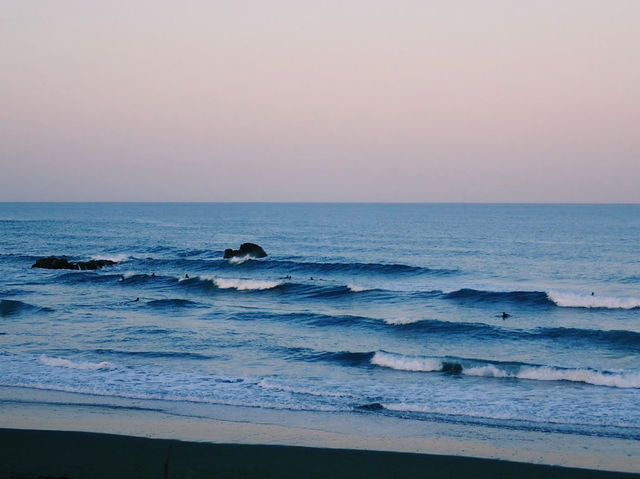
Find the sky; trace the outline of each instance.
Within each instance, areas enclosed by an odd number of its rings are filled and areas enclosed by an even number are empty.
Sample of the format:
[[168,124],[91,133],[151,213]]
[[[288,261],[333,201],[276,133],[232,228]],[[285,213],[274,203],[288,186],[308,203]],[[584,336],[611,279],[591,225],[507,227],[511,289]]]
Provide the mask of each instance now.
[[640,2],[634,0],[440,1],[377,0],[295,1],[172,1],[0,0],[0,201],[302,201],[413,202],[640,202]]

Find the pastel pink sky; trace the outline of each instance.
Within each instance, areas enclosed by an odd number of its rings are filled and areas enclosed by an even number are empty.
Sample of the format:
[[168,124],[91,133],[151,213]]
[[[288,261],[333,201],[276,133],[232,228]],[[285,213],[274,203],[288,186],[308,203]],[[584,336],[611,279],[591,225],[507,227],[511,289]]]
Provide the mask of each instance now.
[[315,201],[640,202],[640,1],[588,1],[377,1],[136,1],[0,0],[0,201]]

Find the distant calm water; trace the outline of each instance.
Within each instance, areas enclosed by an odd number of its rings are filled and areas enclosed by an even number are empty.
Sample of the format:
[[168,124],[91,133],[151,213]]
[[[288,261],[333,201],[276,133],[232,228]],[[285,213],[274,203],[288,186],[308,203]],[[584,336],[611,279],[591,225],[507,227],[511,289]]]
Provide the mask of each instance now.
[[[0,204],[0,385],[84,393],[98,403],[117,397],[161,400],[167,404],[196,403],[378,415],[509,428],[640,439],[640,205],[452,205],[328,204]],[[61,254],[76,261],[107,257],[119,263],[96,272],[31,269],[36,258]],[[263,245],[269,256],[264,259],[223,260],[223,250],[248,241]]]

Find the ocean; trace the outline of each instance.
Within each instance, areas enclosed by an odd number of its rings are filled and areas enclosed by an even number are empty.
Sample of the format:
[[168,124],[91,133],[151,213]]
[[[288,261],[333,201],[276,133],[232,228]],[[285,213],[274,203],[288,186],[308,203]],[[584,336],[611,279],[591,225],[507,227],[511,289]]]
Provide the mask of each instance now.
[[[82,404],[116,404],[124,398],[176,415],[206,417],[210,407],[229,405],[245,410],[318,412],[339,417],[391,417],[397,420],[486,426],[494,429],[545,432],[640,440],[640,205],[364,204],[249,204],[1,203],[0,208],[0,387],[25,391],[25,402],[61,391],[82,398]],[[52,254],[73,260],[110,259],[117,263],[95,271],[32,269],[35,260]],[[258,243],[267,251],[268,257],[223,259],[223,251],[246,242]]]

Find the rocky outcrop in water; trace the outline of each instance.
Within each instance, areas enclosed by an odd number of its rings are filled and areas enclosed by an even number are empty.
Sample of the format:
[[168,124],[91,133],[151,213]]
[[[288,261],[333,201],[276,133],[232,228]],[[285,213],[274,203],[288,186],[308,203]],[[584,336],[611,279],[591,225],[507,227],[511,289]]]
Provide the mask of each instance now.
[[243,243],[238,250],[229,249],[225,249],[224,254],[224,258],[243,257],[249,256],[256,258],[263,258],[267,256],[267,254],[262,247],[256,244],[252,243]]
[[109,260],[96,260],[72,262],[63,257],[50,256],[48,257],[38,259],[32,266],[32,268],[58,269],[81,270],[95,270],[103,268],[104,266],[108,266],[116,264],[116,262]]

